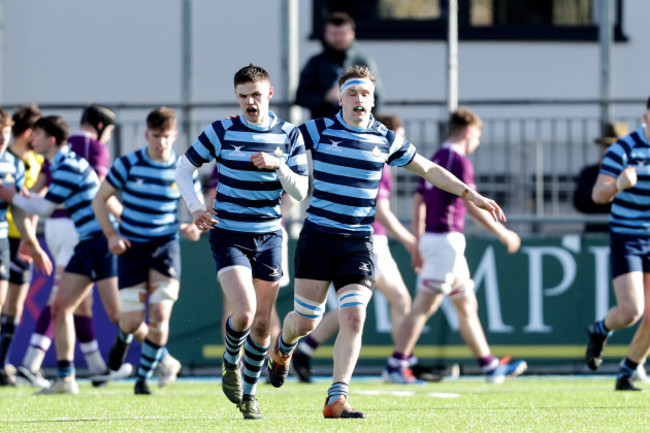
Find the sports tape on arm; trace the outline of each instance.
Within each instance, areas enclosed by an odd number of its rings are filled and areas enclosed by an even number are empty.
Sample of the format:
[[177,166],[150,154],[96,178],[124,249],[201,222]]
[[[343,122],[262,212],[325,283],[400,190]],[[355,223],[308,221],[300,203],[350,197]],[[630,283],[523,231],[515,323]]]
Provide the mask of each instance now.
[[284,189],[290,196],[299,201],[302,201],[307,196],[309,185],[309,181],[308,176],[299,175],[289,168],[283,160],[276,172]]
[[204,203],[202,203],[194,189],[194,183],[192,175],[196,167],[189,161],[185,155],[183,155],[177,165],[176,170],[176,180],[179,190],[191,213],[201,210],[205,210],[206,208]]

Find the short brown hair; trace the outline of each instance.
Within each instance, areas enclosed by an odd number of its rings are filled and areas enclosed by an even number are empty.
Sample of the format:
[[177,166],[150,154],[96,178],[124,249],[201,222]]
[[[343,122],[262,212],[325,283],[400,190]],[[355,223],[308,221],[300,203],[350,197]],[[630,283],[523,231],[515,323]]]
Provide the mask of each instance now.
[[59,147],[67,143],[67,141],[69,134],[69,128],[64,119],[56,115],[52,115],[50,116],[42,117],[37,120],[34,126],[34,129],[41,129],[49,136],[54,137],[57,145]]
[[4,109],[0,108],[0,127],[2,128],[9,127],[13,126],[14,123],[12,119],[9,115]]
[[14,123],[12,130],[14,136],[19,136],[27,130],[33,128],[37,120],[41,117],[41,113],[37,104],[30,104],[32,105],[23,106],[16,109],[12,116]]
[[364,66],[356,65],[346,69],[340,77],[338,81],[339,87],[343,85],[346,81],[352,78],[365,78],[370,80],[373,84],[376,84],[376,79],[368,67]]
[[352,30],[356,30],[356,24],[353,18],[346,12],[337,11],[332,13],[327,17],[325,21],[325,25],[332,25],[338,27],[347,24],[351,24]]
[[151,130],[155,130],[166,131],[176,129],[177,125],[177,121],[176,114],[173,109],[163,106],[155,109],[151,111],[148,115],[146,120],[147,128]]
[[375,114],[375,119],[383,124],[390,130],[395,131],[403,126],[401,118],[399,116],[390,114]]
[[234,77],[234,84],[235,88],[238,84],[241,84],[251,82],[256,82],[265,80],[270,81],[269,73],[263,68],[259,66],[253,65],[252,63],[237,71]]
[[482,121],[479,116],[467,108],[461,107],[454,112],[450,115],[449,122],[449,136],[455,136],[464,131],[467,127],[472,126],[479,128],[482,128]]

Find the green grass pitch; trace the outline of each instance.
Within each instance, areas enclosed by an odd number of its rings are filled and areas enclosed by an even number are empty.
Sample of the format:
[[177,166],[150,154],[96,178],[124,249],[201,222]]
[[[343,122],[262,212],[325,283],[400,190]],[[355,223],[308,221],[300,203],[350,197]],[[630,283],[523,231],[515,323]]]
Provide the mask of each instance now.
[[312,384],[300,384],[292,379],[279,390],[263,383],[258,386],[258,397],[264,421],[244,421],[238,410],[224,396],[218,379],[182,379],[151,396],[134,396],[132,381],[120,381],[99,389],[92,388],[88,381],[80,379],[80,394],[75,396],[50,395],[36,396],[32,387],[0,388],[3,409],[0,415],[0,431],[15,432],[294,432],[430,432],[650,432],[648,392],[614,392],[614,376],[522,376],[497,386],[487,384],[479,377],[463,377],[459,380],[418,386],[386,385],[377,378],[354,378],[351,384],[350,402],[356,408],[365,412],[368,418],[359,420],[327,420],[322,417],[322,408],[329,380],[321,379]]

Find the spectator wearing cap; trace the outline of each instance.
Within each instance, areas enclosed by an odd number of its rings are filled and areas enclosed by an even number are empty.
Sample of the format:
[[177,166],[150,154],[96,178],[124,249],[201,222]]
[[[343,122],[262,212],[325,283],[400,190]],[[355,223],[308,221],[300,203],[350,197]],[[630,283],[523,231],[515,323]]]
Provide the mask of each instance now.
[[[576,188],[574,192],[573,201],[575,208],[580,212],[587,214],[610,214],[611,203],[599,204],[595,203],[592,199],[591,194],[593,186],[596,182],[600,169],[600,162],[586,166],[581,171],[576,180]],[[594,143],[600,147],[601,151],[601,160],[608,147],[621,137],[628,135],[629,131],[627,124],[623,122],[616,122],[614,123],[608,123],[603,127],[602,136],[594,140]],[[601,223],[587,223],[585,226],[585,232],[596,233],[608,233],[609,227],[607,222]]]

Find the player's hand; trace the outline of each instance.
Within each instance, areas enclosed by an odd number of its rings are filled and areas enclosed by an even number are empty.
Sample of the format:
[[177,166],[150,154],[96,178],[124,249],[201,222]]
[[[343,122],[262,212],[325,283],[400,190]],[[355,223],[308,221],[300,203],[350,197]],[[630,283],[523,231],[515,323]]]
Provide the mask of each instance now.
[[521,245],[521,239],[517,233],[509,229],[505,229],[499,236],[499,240],[506,246],[508,253],[512,254],[517,252]]
[[12,183],[5,184],[0,181],[0,200],[1,200],[7,203],[11,203],[15,194],[17,193],[17,191],[14,184]]
[[200,237],[201,233],[201,232],[197,227],[195,224],[181,223],[179,226],[179,230],[182,231],[187,238],[192,241],[198,241]]
[[404,245],[408,252],[412,255],[418,250],[418,242],[416,237],[412,235],[410,235],[404,243]]
[[264,152],[259,152],[252,155],[251,158],[252,163],[259,169],[264,169],[277,170],[280,166],[280,159],[274,156],[268,154]]
[[33,263],[36,270],[45,275],[51,275],[54,267],[47,253],[41,248],[39,244],[34,244],[21,240],[18,251],[18,256],[29,263]]
[[415,272],[419,274],[421,270],[423,262],[423,260],[421,256],[418,248],[415,248],[414,252],[411,254],[412,262],[412,266]]
[[616,181],[616,185],[617,189],[621,190],[625,190],[631,188],[637,184],[637,175],[636,168],[631,166],[627,166],[621,173],[618,177]]
[[480,208],[490,213],[496,222],[505,222],[506,220],[505,214],[499,206],[494,200],[484,197],[475,191],[471,190],[467,195],[466,199],[470,201]]
[[212,229],[218,224],[218,220],[212,216],[217,214],[212,208],[209,213],[208,210],[201,210],[195,211],[192,215],[193,223],[197,228],[201,232]]
[[115,255],[120,255],[124,253],[127,249],[131,247],[130,241],[116,233],[109,238],[108,242],[110,251]]

